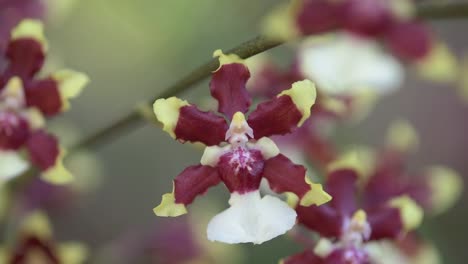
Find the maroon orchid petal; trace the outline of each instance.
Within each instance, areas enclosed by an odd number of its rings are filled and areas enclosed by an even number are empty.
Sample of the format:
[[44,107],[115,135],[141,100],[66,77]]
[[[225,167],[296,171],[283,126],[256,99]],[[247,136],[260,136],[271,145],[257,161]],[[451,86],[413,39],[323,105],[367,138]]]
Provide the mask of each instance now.
[[177,139],[184,141],[201,142],[209,146],[213,145],[217,145],[224,140],[226,132],[228,128],[227,124],[224,118],[216,115],[214,113],[201,111],[194,106],[185,106],[180,109],[180,113],[178,121],[174,131]]
[[393,21],[387,3],[381,1],[369,0],[349,0],[344,4],[345,8],[344,27],[352,32],[368,36],[375,36],[384,32],[390,25]]
[[278,193],[291,192],[295,194],[301,199],[310,189],[310,185],[305,182],[306,170],[303,166],[295,164],[285,156],[281,154],[276,156],[267,160],[266,159],[263,175],[267,179],[272,190]]
[[280,263],[287,264],[324,264],[325,262],[319,256],[315,255],[315,253],[310,250],[307,250],[303,252],[289,257],[285,259]]
[[210,88],[211,94],[218,102],[218,111],[224,114],[230,120],[235,113],[238,112],[246,113],[248,110],[251,103],[251,98],[247,91],[246,86],[247,80],[251,77],[248,69],[243,63],[231,63],[222,65],[219,69],[212,74],[212,79],[210,83]]
[[274,64],[270,62],[265,64],[255,75],[250,81],[248,86],[253,96],[259,96],[268,98],[272,98],[281,92],[289,87],[295,82],[305,79],[300,72],[296,62],[291,66],[288,71],[284,71]]
[[203,253],[203,249],[197,240],[196,234],[194,232],[193,227],[188,219],[185,218],[178,221],[174,221],[175,219],[169,223],[164,225],[151,233],[142,247],[146,251],[139,254],[145,254],[149,253],[157,263],[165,263],[169,264],[182,263],[189,263],[189,261],[199,258]]
[[175,202],[178,204],[182,204],[187,205],[193,202],[196,196],[203,194],[207,191],[207,189],[220,183],[221,179],[217,169],[209,166],[195,165],[187,168],[178,175],[174,181],[174,192]]
[[381,175],[375,175],[370,178],[366,184],[363,190],[363,200],[364,208],[368,209],[373,208],[379,207],[393,197],[400,195],[402,191],[402,187],[398,178],[401,176],[397,174],[387,175],[379,174]]
[[28,85],[25,90],[26,101],[28,106],[36,107],[43,113],[48,116],[54,115],[60,112],[62,108],[62,101],[59,89],[58,83],[51,78],[49,78],[42,80],[33,82]]
[[323,33],[328,31],[333,30],[342,25],[343,21],[343,5],[337,1],[321,0],[305,0],[297,17],[296,23],[300,31],[305,35]]
[[280,96],[266,102],[260,103],[254,111],[248,116],[248,123],[254,132],[254,137],[257,139],[274,135],[280,135],[290,133],[295,128],[302,117],[301,113],[297,108],[290,96]]
[[334,209],[327,204],[320,206],[315,206],[313,205],[309,207],[298,206],[296,209],[298,222],[310,229],[319,233],[323,236],[328,237],[338,237],[341,235],[344,218]]
[[50,168],[54,166],[59,155],[60,151],[57,139],[53,136],[41,130],[39,130],[32,133],[27,142],[26,145],[29,152],[29,155],[32,162],[43,171],[45,171]]
[[427,55],[430,51],[432,44],[431,34],[429,30],[426,26],[421,23],[413,22],[402,22],[394,25],[389,31],[386,36],[386,42],[390,49],[395,55],[404,60],[412,61],[421,59]]
[[10,42],[7,49],[6,54],[7,59],[8,57],[9,63],[5,75],[9,78],[15,76],[21,77],[24,82],[31,80],[34,75],[40,70],[44,62],[45,56],[42,44],[36,40],[32,38],[20,38]]
[[333,170],[328,176],[326,184],[326,191],[330,193],[333,198],[330,203],[330,205],[343,215],[351,216],[357,209],[356,200],[356,196],[357,188],[356,184],[358,177],[357,172],[352,169],[344,168],[342,169]]
[[263,172],[264,170],[264,159],[261,152],[258,150],[248,150],[241,148],[237,148],[236,150],[227,153],[220,157],[218,165],[220,175],[224,183],[231,193],[236,192],[241,194],[260,189],[259,188]]
[[[31,260],[31,256],[34,255],[34,260],[40,261],[47,261],[43,263],[57,264],[61,264],[60,263],[59,259],[55,252],[54,245],[49,241],[45,241],[33,236],[28,237],[24,237],[20,243],[15,250],[11,259],[8,263],[11,264],[24,264],[28,263],[28,260]],[[38,253],[42,253],[39,255],[44,259],[36,259]]]
[[0,149],[5,150],[16,150],[23,146],[23,144],[27,141],[30,132],[28,122],[23,118],[14,113],[6,111],[7,112],[0,112]]
[[400,210],[397,208],[385,207],[380,208],[367,213],[367,219],[371,228],[371,235],[370,239],[375,240],[387,238],[393,239],[398,237],[402,233],[404,226],[400,214]]
[[175,97],[173,97],[166,99],[157,99],[153,106],[157,118],[163,125],[163,130],[170,134],[174,138],[183,142],[187,141],[194,142],[200,142],[208,146],[217,145],[225,140],[225,137],[228,126],[226,120],[222,117],[210,112],[205,112],[200,110],[195,106],[189,104],[188,102]]

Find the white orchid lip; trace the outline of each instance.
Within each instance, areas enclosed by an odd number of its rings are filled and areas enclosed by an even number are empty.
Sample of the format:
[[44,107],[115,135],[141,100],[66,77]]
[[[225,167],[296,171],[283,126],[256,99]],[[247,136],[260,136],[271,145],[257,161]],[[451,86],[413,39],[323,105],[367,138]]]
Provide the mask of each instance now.
[[229,202],[231,207],[217,215],[208,223],[207,234],[209,240],[232,244],[237,243],[249,243],[260,244],[285,233],[293,227],[296,221],[296,212],[287,205],[286,203],[275,197],[267,195],[262,198],[258,190],[242,194],[236,193],[232,193]]
[[404,70],[402,65],[393,57],[383,51],[375,41],[365,39],[349,33],[338,33],[338,34],[312,38],[303,45],[300,50],[300,69],[303,75],[314,81],[323,92],[334,95],[345,94],[353,94],[368,89],[378,94],[387,94],[396,90],[401,86],[404,78]]
[[24,172],[29,168],[29,163],[23,159],[19,153],[15,151],[0,151],[0,182],[5,181],[20,175]]

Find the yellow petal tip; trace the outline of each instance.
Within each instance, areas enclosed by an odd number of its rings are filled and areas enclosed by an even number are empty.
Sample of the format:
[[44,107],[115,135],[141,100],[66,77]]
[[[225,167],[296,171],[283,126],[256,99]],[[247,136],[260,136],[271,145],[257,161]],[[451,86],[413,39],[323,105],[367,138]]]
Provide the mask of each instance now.
[[214,58],[218,58],[219,62],[219,66],[214,72],[218,71],[222,66],[228,64],[239,63],[244,64],[244,60],[237,55],[235,54],[224,54],[222,50],[220,49],[218,49],[214,51],[213,56]]
[[176,127],[178,121],[180,108],[189,105],[189,103],[176,97],[171,97],[167,99],[157,99],[153,105],[153,109],[157,119],[163,124],[163,130],[167,132],[171,137],[176,138],[174,131]]
[[308,178],[309,177],[306,177],[306,181],[310,186],[311,187],[309,191],[304,195],[300,201],[300,205],[303,206],[307,206],[314,205],[319,206],[324,204],[332,200],[332,196],[323,190],[323,186],[320,184],[311,182]]
[[432,212],[436,214],[446,211],[449,208],[461,197],[463,190],[463,181],[460,175],[455,171],[453,169],[441,166],[433,166],[428,169],[428,183],[431,190]]
[[153,210],[156,215],[162,217],[176,217],[187,213],[187,211],[185,205],[175,203],[175,200],[174,193],[167,193],[162,196],[162,200],[160,204],[156,207]]
[[66,154],[66,151],[62,148],[60,148],[60,151],[55,163],[52,167],[43,172],[42,173],[41,178],[46,181],[53,184],[59,185],[63,185],[68,184],[73,181],[73,177],[71,173],[65,168],[63,164],[63,160]]
[[314,105],[316,100],[317,95],[315,85],[312,81],[305,79],[307,80],[300,81],[293,83],[291,88],[280,93],[277,97],[284,96],[290,96],[297,108],[301,113],[302,117],[296,126],[300,127],[310,116],[311,110],[312,105]]
[[22,38],[32,38],[36,40],[40,43],[42,44],[44,50],[47,50],[47,43],[46,39],[44,35],[44,31],[42,22],[40,20],[30,19],[24,19],[12,30],[11,35],[11,39],[14,40]]
[[418,134],[415,129],[411,124],[411,123],[405,120],[397,120],[392,123],[387,133],[387,145],[388,145],[397,150],[403,152],[413,151],[416,150],[419,144],[419,138]]
[[421,225],[423,218],[423,210],[414,200],[407,196],[405,195],[393,199],[389,201],[389,205],[400,210],[401,217],[405,231],[410,231],[415,229]]

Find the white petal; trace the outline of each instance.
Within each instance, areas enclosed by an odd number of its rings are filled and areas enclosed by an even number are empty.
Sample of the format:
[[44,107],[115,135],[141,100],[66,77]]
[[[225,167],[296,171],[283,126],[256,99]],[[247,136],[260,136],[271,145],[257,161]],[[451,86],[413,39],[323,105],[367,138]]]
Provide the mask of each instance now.
[[335,37],[323,39],[306,44],[301,50],[300,54],[301,62],[300,67],[303,74],[307,77],[316,82],[319,89],[332,94],[352,93],[360,89],[373,89],[379,94],[387,93],[398,89],[402,82],[404,77],[404,70],[400,63],[390,55],[385,53],[377,43],[348,34],[341,33]]
[[285,233],[294,226],[296,219],[296,212],[292,209],[284,202],[277,198],[269,195],[261,198],[258,190],[241,195],[236,193],[231,194],[231,198],[229,201],[231,207],[217,215],[208,223],[207,234],[209,240],[222,242],[231,244],[238,243],[249,243],[260,244]]
[[0,151],[0,181],[8,180],[14,177],[18,176],[28,169],[29,165],[27,161],[26,161],[20,156],[18,152],[12,151]]

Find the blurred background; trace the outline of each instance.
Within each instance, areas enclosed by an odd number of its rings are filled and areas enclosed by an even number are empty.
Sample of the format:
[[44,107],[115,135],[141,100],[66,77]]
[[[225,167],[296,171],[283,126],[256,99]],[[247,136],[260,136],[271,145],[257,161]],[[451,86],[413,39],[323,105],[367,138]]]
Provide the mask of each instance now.
[[[261,19],[279,0],[248,0],[226,1],[204,0],[192,1],[170,0],[84,0],[74,1],[54,0],[50,5],[59,4],[49,17],[46,28],[50,46],[49,68],[60,68],[64,66],[88,73],[92,82],[73,104],[71,111],[51,121],[53,127],[71,127],[74,132],[79,132],[72,141],[86,136],[106,126],[133,109],[138,103],[151,98],[202,63],[210,59],[214,50],[220,48],[226,50],[257,35]],[[172,188],[172,179],[187,166],[199,162],[201,150],[175,141],[157,127],[149,124],[100,148],[92,150],[100,163],[99,185],[66,210],[52,216],[58,240],[82,240],[94,250],[105,252],[103,246],[132,232],[166,226],[172,220],[156,217],[151,209],[159,203],[161,195]],[[339,128],[339,134],[343,142],[357,142],[381,145],[389,122],[404,116],[413,123],[421,135],[421,147],[411,162],[411,166],[418,167],[430,164],[443,164],[454,168],[466,178],[468,174],[468,103],[461,98],[453,85],[434,84],[418,79],[410,70],[403,88],[397,93],[381,100],[368,118],[356,125],[345,125]],[[423,229],[440,249],[446,263],[466,263],[468,256],[466,248],[468,213],[465,203],[467,198],[466,193],[453,209],[442,215],[425,222]],[[259,246],[235,246],[239,259],[232,263],[275,263],[281,258],[300,251],[301,247],[284,236]],[[431,22],[435,31],[460,58],[468,50],[467,19]],[[206,210],[197,221],[200,226],[205,226],[210,217],[227,206],[228,196],[221,185],[196,201],[190,212]],[[209,93],[207,80],[180,96],[192,102],[205,102]],[[267,51],[285,66],[290,63],[292,51],[287,45]],[[76,170],[76,177],[90,177]]]

